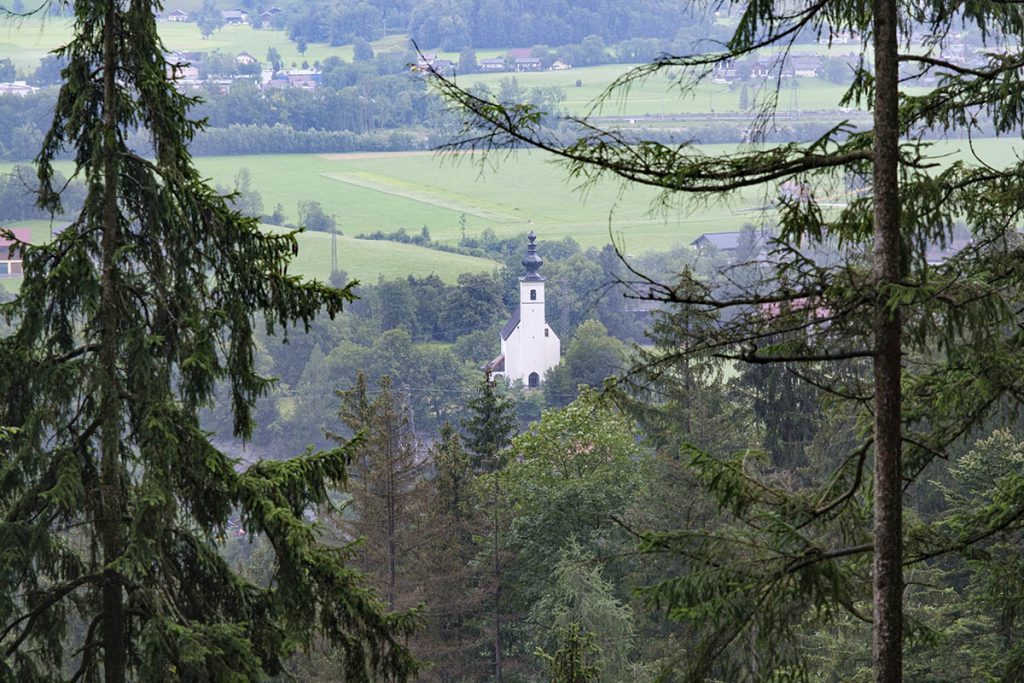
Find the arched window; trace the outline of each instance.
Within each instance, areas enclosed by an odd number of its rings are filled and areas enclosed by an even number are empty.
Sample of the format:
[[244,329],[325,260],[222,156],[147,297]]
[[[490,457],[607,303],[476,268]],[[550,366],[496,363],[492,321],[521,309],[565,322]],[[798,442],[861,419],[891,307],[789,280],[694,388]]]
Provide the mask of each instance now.
[[535,301],[537,299],[537,295],[536,290],[530,290],[530,292],[529,296],[531,301]]
[[534,372],[528,376],[528,388],[539,388],[539,377],[538,373]]

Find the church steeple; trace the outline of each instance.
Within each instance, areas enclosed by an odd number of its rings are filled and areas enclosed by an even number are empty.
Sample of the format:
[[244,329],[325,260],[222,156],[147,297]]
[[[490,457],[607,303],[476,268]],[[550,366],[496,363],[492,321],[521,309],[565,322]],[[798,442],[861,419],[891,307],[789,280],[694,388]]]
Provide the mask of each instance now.
[[533,389],[539,387],[546,372],[560,363],[560,341],[545,319],[545,278],[537,273],[544,260],[537,254],[536,235],[532,230],[528,236],[527,252],[521,261],[526,273],[519,278],[519,305],[500,332],[501,354],[483,368],[493,376],[503,376],[514,382],[521,382],[525,387]]
[[524,281],[542,281],[545,279],[537,273],[543,262],[542,258],[536,253],[536,234],[531,230],[528,236],[527,254],[523,257],[522,264],[526,270],[526,275],[520,279]]

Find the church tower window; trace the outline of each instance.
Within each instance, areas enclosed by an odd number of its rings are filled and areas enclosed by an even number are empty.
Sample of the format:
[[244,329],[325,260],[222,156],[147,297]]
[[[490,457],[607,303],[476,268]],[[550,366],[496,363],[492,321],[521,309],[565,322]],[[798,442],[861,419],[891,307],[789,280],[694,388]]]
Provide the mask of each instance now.
[[532,289],[530,291],[529,297],[531,301],[535,301],[537,297],[537,295],[536,290]]

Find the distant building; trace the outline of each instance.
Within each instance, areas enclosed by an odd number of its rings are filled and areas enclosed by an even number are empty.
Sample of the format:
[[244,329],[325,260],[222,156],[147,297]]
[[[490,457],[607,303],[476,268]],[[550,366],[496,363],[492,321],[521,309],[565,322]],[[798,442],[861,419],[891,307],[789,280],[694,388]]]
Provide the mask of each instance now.
[[0,83],[0,95],[14,95],[23,97],[36,92],[40,89],[39,88],[29,85],[24,81],[8,82]]
[[791,59],[793,71],[795,76],[801,78],[816,78],[823,65],[823,61],[821,57],[816,55],[795,55]]
[[167,78],[170,80],[180,81],[181,80],[199,80],[199,68],[186,63],[179,63],[167,62]]
[[481,71],[503,71],[506,67],[505,58],[484,58],[479,60],[478,66]]
[[198,67],[192,65],[192,60],[185,53],[177,52],[171,52],[164,55],[166,66],[166,75],[169,80],[180,81],[185,80],[194,81],[199,80],[199,71]]
[[241,9],[234,9],[230,10],[225,10],[221,12],[222,19],[228,24],[241,24],[245,22],[248,16],[247,12]]
[[437,57],[435,54],[428,53],[422,54],[416,65],[412,67],[414,71],[418,71],[424,73],[433,71],[444,76],[451,76],[455,71],[455,63],[451,60]]
[[236,62],[241,65],[249,65],[258,63],[258,60],[248,52],[243,51],[236,56]]
[[705,233],[690,243],[691,245],[700,249],[711,247],[726,252],[732,252],[737,250],[739,246],[741,232],[731,232]]
[[516,58],[514,64],[515,70],[520,72],[533,71],[538,71],[542,70],[542,64],[540,58]]
[[283,12],[282,8],[274,6],[260,14],[261,28],[268,29],[272,27],[275,17]]
[[[0,235],[0,277],[20,276],[23,272],[23,255],[14,248],[15,241],[4,235]],[[6,228],[20,242],[29,243],[31,239],[31,230],[27,228],[15,228]]]
[[189,15],[185,12],[181,10],[173,10],[165,15],[165,20],[171,22],[178,22],[176,23],[187,22],[189,19]]
[[316,88],[321,78],[321,71],[305,69],[294,69],[282,72],[284,77],[290,87],[298,87],[312,90]]
[[522,261],[527,273],[520,278],[520,303],[500,332],[501,352],[498,357],[486,364],[483,369],[494,377],[503,376],[514,382],[519,380],[528,388],[539,388],[545,373],[560,363],[560,340],[547,323],[545,317],[544,278],[537,273],[543,261],[536,251],[536,235],[532,230],[528,236],[527,254]]
[[737,77],[736,60],[733,58],[726,58],[714,64],[712,74],[714,80],[719,81],[730,82]]
[[572,68],[571,65],[561,61],[562,60],[557,60],[551,64],[550,69],[555,71],[562,70],[568,70]]

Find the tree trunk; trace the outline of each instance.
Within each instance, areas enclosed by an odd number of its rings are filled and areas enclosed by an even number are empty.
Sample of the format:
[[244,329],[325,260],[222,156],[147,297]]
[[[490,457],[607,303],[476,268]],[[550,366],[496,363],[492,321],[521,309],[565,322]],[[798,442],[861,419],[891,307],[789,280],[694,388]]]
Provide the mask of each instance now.
[[493,514],[494,534],[494,545],[493,549],[494,557],[494,634],[495,666],[495,683],[502,683],[502,658],[501,635],[500,597],[501,593],[500,548],[499,526],[500,522],[499,501],[500,494],[499,473],[500,464],[496,453],[495,457],[494,482],[494,510]]
[[387,593],[389,608],[394,611],[396,604],[396,594],[397,574],[396,553],[397,508],[396,501],[398,484],[395,469],[400,466],[397,460],[397,452],[401,445],[396,446],[396,441],[402,437],[396,432],[398,421],[392,411],[392,406],[388,405],[384,408],[388,417],[385,426],[387,433],[387,459],[388,469],[386,477],[387,486],[386,497],[387,533]]
[[102,553],[105,566],[102,593],[102,627],[104,674],[106,683],[123,683],[126,676],[126,634],[125,613],[120,576],[110,567],[123,553],[124,533],[122,519],[123,497],[121,470],[121,404],[117,376],[119,325],[116,273],[116,259],[120,241],[119,227],[117,141],[116,72],[117,68],[116,41],[118,32],[116,2],[110,1],[106,10],[103,65],[104,81],[104,157],[101,277],[100,330],[101,378],[99,403],[101,407],[100,519]]
[[888,288],[884,285],[900,281],[901,271],[900,206],[898,191],[898,95],[897,10],[895,0],[875,0],[873,4],[875,77],[874,142],[874,237],[873,255],[874,277],[879,288],[874,317],[875,445],[874,499],[873,616],[873,669],[875,682],[898,683],[902,677],[902,526],[901,429],[901,316],[899,310],[887,310]]

